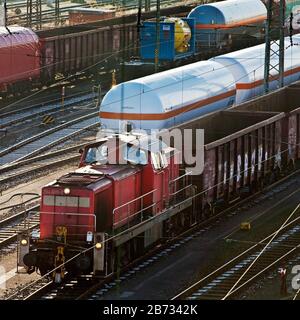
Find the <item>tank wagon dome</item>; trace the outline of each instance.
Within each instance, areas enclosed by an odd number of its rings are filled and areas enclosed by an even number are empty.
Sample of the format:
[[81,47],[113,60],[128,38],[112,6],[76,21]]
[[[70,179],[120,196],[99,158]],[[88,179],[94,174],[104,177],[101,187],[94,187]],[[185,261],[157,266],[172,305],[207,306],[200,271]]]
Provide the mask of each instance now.
[[133,129],[139,129],[150,130],[155,129],[168,128],[178,123],[181,123],[194,117],[217,110],[220,106],[221,101],[224,109],[224,99],[231,99],[235,94],[235,83],[234,78],[229,72],[225,72],[223,65],[213,61],[203,61],[155,74],[120,84],[113,88],[107,93],[102,102],[100,108],[100,113],[101,123],[104,128],[111,129],[115,131],[123,131],[126,123],[130,122]]
[[0,27],[0,48],[5,48],[9,46],[24,46],[32,44],[32,43],[37,44],[39,43],[39,39],[37,35],[30,29],[22,27],[16,26],[9,26],[8,29],[4,27]]
[[196,24],[206,26],[210,28],[214,25],[214,27],[222,27],[226,25],[232,25],[236,23],[247,23],[255,22],[258,20],[262,20],[266,19],[267,11],[265,6],[261,0],[228,0],[224,1],[215,3],[200,5],[195,8],[189,13],[188,18],[193,18],[196,20]]
[[[214,61],[219,63],[228,68],[228,69],[233,75],[235,79],[237,92],[236,97],[236,102],[237,104],[245,101],[263,93],[265,54],[265,44],[260,45],[211,58],[210,61]],[[300,64],[300,35],[293,36],[293,47],[289,37],[285,37],[285,85],[298,80],[299,80]],[[272,65],[276,65],[278,62],[278,56],[272,54],[271,61]],[[274,76],[274,80],[278,77],[278,72],[274,67],[271,71],[272,76]],[[273,81],[270,89],[275,90],[277,83]],[[275,51],[279,48],[274,43],[271,48]]]

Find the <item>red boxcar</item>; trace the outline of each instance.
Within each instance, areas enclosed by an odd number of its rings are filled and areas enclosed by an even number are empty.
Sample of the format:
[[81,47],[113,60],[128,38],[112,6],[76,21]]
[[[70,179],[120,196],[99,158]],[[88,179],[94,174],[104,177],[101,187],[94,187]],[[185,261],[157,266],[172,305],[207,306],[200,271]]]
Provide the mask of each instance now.
[[39,38],[32,30],[21,27],[8,27],[8,30],[4,27],[0,27],[0,57],[1,55],[0,64],[0,91],[6,91],[8,87],[13,85],[20,81],[38,79],[40,76],[40,53]]

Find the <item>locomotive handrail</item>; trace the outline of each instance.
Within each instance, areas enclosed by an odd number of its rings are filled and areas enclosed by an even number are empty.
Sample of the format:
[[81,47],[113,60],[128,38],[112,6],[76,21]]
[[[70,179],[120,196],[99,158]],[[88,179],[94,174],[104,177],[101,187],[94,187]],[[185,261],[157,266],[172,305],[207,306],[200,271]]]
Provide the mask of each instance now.
[[[131,217],[138,215],[140,213],[141,213],[146,210],[156,206],[159,203],[157,202],[156,202],[152,204],[147,207],[144,208],[138,211],[131,215],[130,216]],[[114,226],[119,224],[126,220],[128,220],[129,216],[128,216],[127,217],[119,221],[113,223]]]
[[189,171],[184,174],[170,181],[169,184],[171,184],[189,175],[193,172],[191,171]]
[[[119,224],[126,220],[129,222],[129,218],[131,218],[141,213],[142,213],[148,209],[156,206],[157,204],[157,202],[153,203],[149,206],[145,208],[143,208],[143,199],[144,197],[154,193],[158,189],[153,189],[153,190],[146,193],[124,204],[118,207],[113,209],[113,216],[114,216],[116,211],[124,207],[127,207],[127,216],[121,220],[116,222],[114,220],[113,223],[114,226]],[[141,200],[141,209],[138,211],[131,214],[130,215],[129,209],[129,205],[137,201],[137,200]],[[143,213],[141,216],[141,219],[143,219]]]
[[123,207],[127,206],[132,203],[138,200],[143,198],[148,195],[155,192],[156,190],[157,192],[157,189],[153,189],[153,190],[148,192],[148,193],[143,194],[143,195],[132,200],[128,202],[121,205],[120,206],[113,209],[113,216],[115,213],[115,211]]
[[170,193],[170,196],[173,196],[181,192],[186,189],[187,189],[193,186],[193,184],[190,184],[186,186],[173,193]]

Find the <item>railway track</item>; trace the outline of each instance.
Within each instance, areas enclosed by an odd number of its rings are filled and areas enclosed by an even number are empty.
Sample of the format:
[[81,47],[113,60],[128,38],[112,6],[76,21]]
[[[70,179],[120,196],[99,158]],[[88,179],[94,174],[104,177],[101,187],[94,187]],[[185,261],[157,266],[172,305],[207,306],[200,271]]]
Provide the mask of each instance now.
[[[243,290],[253,282],[267,272],[273,270],[280,262],[285,260],[299,252],[300,244],[300,216],[286,225],[267,247],[261,255],[261,251],[275,234],[273,233],[248,249],[204,278],[194,284],[173,298],[173,299],[202,300],[219,300],[232,298]],[[229,294],[228,293],[231,288],[235,288]]]
[[15,180],[23,177],[27,177],[32,174],[36,172],[46,170],[50,168],[65,164],[71,163],[80,159],[79,149],[85,146],[88,143],[81,143],[74,146],[64,148],[51,152],[31,158],[27,159],[14,163],[8,165],[0,168],[0,180],[2,184],[8,183]]
[[1,249],[11,243],[16,241],[19,233],[24,230],[31,230],[39,228],[39,214],[38,210],[40,205],[36,205],[29,209],[20,212],[0,221],[0,249]]
[[[51,22],[63,19],[68,19],[69,15],[68,13],[69,9],[76,7],[83,7],[87,8],[92,6],[85,4],[79,4],[71,6],[65,6],[60,8],[60,14],[58,18],[55,13],[55,8],[47,9],[42,10],[41,15],[42,19],[42,23]],[[137,5],[136,1],[118,1],[115,6],[112,6],[112,1],[106,0],[96,4],[98,5],[95,8],[103,6],[108,6],[111,8],[115,8],[118,14],[124,14],[128,11],[137,10]],[[22,13],[20,14],[15,14],[13,15],[9,14],[8,18],[8,22],[12,22],[13,25],[17,20],[19,25],[27,26],[27,20],[28,18],[26,13]],[[161,0],[161,7],[167,7],[172,6],[179,3],[175,0]],[[10,9],[17,8],[26,10],[26,3],[22,4],[23,3],[19,3],[15,5],[12,4],[7,7]],[[34,24],[38,23],[37,17],[36,19],[35,15],[32,19],[31,23]],[[151,8],[148,10],[155,10],[156,3],[151,3]],[[185,1],[184,4],[194,4],[196,1]]]
[[9,164],[36,156],[42,152],[50,149],[55,146],[61,144],[67,140],[71,139],[89,130],[93,130],[99,126],[98,112],[94,112],[89,114],[75,119],[47,130],[34,136],[33,136],[5,149],[0,151],[0,167]]
[[41,103],[27,107],[23,108],[15,108],[15,110],[10,111],[3,113],[3,107],[0,111],[1,120],[0,118],[0,129],[6,129],[11,126],[15,124],[25,122],[23,121],[34,119],[39,116],[46,114],[48,115],[63,109],[67,109],[75,106],[79,103],[87,102],[92,100],[96,96],[92,93],[84,94],[80,93],[82,94],[77,94],[73,96],[68,97],[65,101],[62,108],[61,99],[57,99],[53,100],[46,104],[45,103]]
[[174,239],[154,249],[145,256],[138,259],[120,271],[120,274],[115,274],[104,280],[91,275],[87,275],[76,277],[67,277],[64,283],[59,285],[48,282],[45,286],[45,279],[41,278],[34,283],[27,286],[21,296],[14,294],[7,299],[40,299],[44,300],[75,299],[81,299],[96,300],[103,299],[108,292],[119,285],[122,281],[126,281],[131,277],[149,266],[176,249],[209,230],[215,223],[219,223],[222,218],[230,217],[236,210],[245,204],[253,202],[251,206],[256,205],[260,201],[264,201],[265,197],[269,197],[268,192],[271,194],[283,192],[282,190],[294,184],[298,180],[294,177],[300,174],[298,169],[297,171],[266,188],[263,193],[259,192],[246,199],[239,202],[224,210],[215,216],[179,235]]

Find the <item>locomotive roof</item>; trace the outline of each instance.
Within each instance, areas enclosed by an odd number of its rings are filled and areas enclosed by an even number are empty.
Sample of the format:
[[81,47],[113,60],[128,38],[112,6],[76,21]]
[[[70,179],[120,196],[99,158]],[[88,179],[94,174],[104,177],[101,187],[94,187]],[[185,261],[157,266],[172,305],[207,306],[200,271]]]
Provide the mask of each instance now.
[[154,153],[163,151],[166,153],[171,151],[175,149],[168,146],[168,145],[156,137],[148,135],[139,135],[138,133],[135,135],[119,135],[122,141],[133,145],[143,150],[149,151]]
[[86,187],[89,189],[96,189],[110,184],[112,180],[116,181],[121,180],[138,172],[141,170],[139,166],[123,165],[95,165],[91,166],[87,166],[80,168],[61,177],[54,182],[52,186],[69,186]]
[[80,168],[75,171],[76,174],[88,174],[102,176],[100,177],[106,176],[110,176],[115,180],[117,180],[135,172],[140,171],[140,169],[135,166],[131,165],[110,165],[112,164],[107,165],[101,164],[102,165],[85,166],[87,167]]
[[100,143],[106,142],[110,139],[115,138],[119,139],[122,142],[130,144],[139,148],[142,150],[145,150],[150,152],[155,153],[163,151],[165,153],[170,153],[170,152],[175,150],[174,148],[170,147],[165,143],[156,137],[155,136],[151,136],[137,132],[136,133],[128,134],[119,134],[100,139],[94,144],[88,146],[98,145]]

